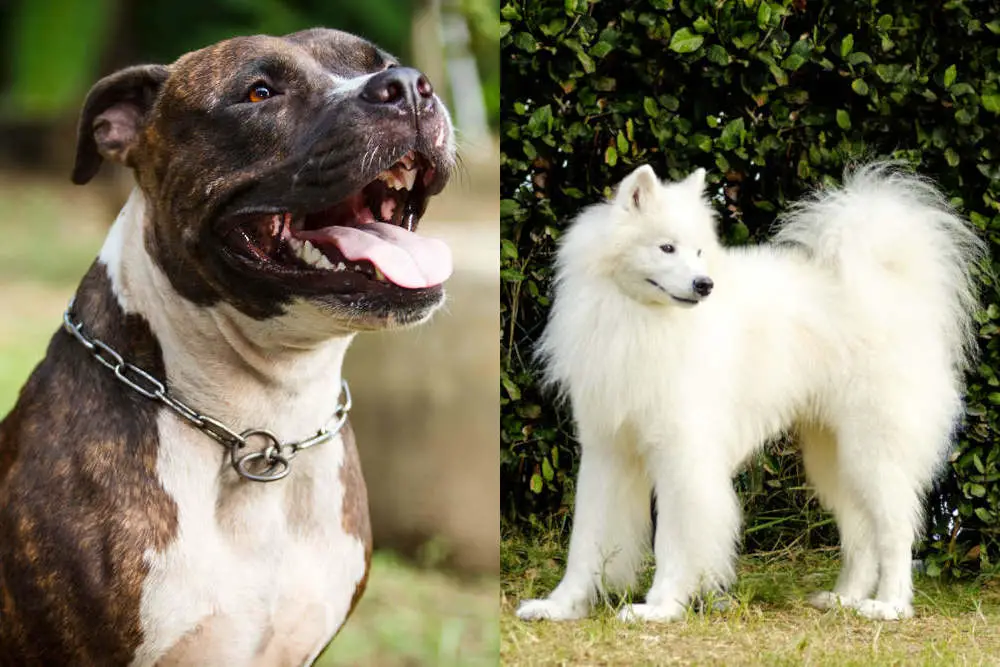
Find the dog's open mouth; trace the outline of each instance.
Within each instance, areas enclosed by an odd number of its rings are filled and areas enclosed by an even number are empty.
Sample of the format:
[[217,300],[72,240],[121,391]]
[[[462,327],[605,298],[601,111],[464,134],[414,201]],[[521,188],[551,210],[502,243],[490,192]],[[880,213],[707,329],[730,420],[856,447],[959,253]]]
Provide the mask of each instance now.
[[317,211],[252,214],[239,216],[225,236],[231,249],[274,270],[300,272],[359,275],[370,280],[409,289],[429,288],[442,284],[452,273],[451,251],[443,241],[416,235],[417,226],[427,206],[426,186],[433,181],[435,170],[433,165],[421,154],[410,151],[354,194],[330,207]]

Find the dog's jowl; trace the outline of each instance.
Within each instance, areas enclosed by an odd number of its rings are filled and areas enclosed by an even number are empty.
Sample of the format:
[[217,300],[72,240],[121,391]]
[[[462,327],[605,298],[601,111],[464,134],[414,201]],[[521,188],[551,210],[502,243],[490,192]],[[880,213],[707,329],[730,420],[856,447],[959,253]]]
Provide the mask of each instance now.
[[86,184],[106,158],[131,167],[138,183],[13,411],[0,426],[0,665],[291,665],[311,662],[344,623],[365,586],[371,546],[365,492],[349,422],[350,392],[339,370],[354,333],[420,323],[441,304],[452,261],[446,245],[415,233],[429,197],[443,189],[454,163],[451,120],[426,78],[368,42],[341,32],[317,29],[278,38],[262,36],[233,39],[184,56],[170,66],[134,66],[97,82],[83,106],[73,180]]

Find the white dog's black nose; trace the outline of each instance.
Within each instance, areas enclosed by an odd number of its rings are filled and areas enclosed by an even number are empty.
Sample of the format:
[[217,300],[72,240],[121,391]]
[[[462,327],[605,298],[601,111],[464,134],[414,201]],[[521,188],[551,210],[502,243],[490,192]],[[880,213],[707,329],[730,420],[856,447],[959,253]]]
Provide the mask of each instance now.
[[386,105],[395,105],[407,110],[413,110],[417,108],[421,101],[432,97],[434,92],[432,85],[426,77],[418,70],[406,67],[393,67],[371,77],[362,90],[360,95],[362,99],[373,104]]
[[714,286],[714,282],[708,277],[698,277],[693,280],[692,288],[694,292],[702,297],[707,296],[710,294]]

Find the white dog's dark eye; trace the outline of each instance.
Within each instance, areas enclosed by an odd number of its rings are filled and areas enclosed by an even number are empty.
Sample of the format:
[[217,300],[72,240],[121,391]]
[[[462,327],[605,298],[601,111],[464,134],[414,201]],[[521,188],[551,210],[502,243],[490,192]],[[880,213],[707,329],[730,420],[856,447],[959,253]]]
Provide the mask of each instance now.
[[702,251],[700,248],[697,252],[697,256],[700,257],[702,253]]
[[662,251],[669,254],[675,252],[675,247],[671,244],[665,244],[660,246],[661,251]]

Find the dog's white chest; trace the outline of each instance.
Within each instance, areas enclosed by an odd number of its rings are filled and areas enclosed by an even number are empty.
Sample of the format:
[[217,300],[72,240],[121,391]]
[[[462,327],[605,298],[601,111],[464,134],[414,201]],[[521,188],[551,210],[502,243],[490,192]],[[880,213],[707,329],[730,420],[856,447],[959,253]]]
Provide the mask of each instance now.
[[141,617],[144,636],[133,665],[213,664],[239,665],[303,665],[312,661],[344,621],[367,567],[364,544],[343,527],[344,489],[339,472],[345,459],[343,441],[338,437],[298,456],[288,479],[268,484],[232,479],[219,485],[217,473],[227,463],[222,450],[195,446],[179,447],[174,444],[202,436],[170,416],[159,419],[161,441],[172,445],[161,449],[158,468],[162,484],[177,504],[179,525],[176,540],[163,552],[146,554],[149,571],[143,586]]

